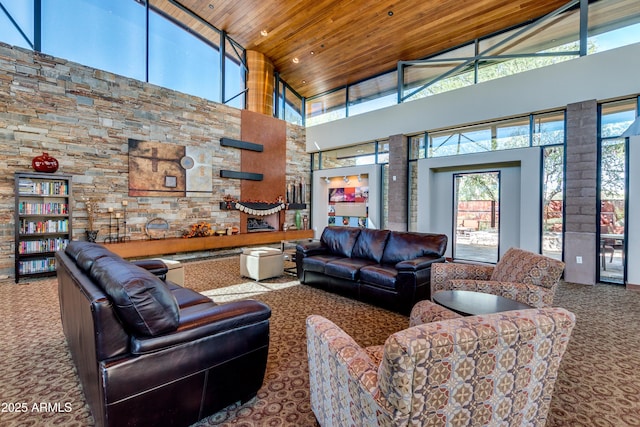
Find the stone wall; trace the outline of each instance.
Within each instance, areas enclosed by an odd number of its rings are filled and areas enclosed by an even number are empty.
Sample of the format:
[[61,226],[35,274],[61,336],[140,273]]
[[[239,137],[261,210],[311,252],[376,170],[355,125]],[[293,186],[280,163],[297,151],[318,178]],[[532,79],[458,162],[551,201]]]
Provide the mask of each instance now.
[[592,100],[568,105],[567,110],[566,176],[565,213],[564,259],[566,263],[565,272],[565,280],[576,283],[585,284],[595,284],[597,267],[595,255],[597,248],[596,242],[597,210],[597,124],[598,120],[597,105],[596,100]]
[[[134,240],[147,238],[144,225],[151,219],[160,218],[167,220],[170,226],[168,237],[177,237],[192,224],[203,220],[219,228],[239,224],[239,212],[219,210],[219,203],[226,194],[240,198],[240,180],[220,178],[219,169],[240,170],[240,150],[220,147],[220,137],[240,139],[241,117],[240,110],[143,82],[87,67],[60,59],[0,43],[0,151],[3,155],[0,159],[0,236],[0,279],[13,276],[14,232],[14,171],[31,171],[31,158],[46,151],[60,162],[59,172],[73,175],[73,239],[83,240],[87,222],[83,199],[90,196],[97,201],[99,213],[96,222],[100,227],[99,242],[109,234],[108,208],[121,213],[123,200],[127,200],[127,234]],[[128,138],[202,148],[211,153],[213,170],[212,194],[201,197],[128,197]],[[304,128],[287,123],[287,182],[299,180],[302,175],[309,183],[310,159],[305,150],[306,145]]]
[[408,138],[403,135],[394,135],[389,137],[389,157],[388,182],[388,198],[387,205],[388,217],[387,228],[391,230],[400,231],[408,231],[408,203],[407,198],[408,172]]

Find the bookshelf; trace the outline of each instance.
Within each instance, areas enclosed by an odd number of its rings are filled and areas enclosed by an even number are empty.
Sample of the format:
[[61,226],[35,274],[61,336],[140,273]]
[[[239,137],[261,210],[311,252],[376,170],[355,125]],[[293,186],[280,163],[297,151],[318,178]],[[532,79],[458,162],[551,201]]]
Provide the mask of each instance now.
[[72,226],[72,201],[71,176],[62,174],[16,172],[15,177],[15,277],[16,284],[22,277],[38,277],[56,275],[55,252],[65,248],[71,238]]

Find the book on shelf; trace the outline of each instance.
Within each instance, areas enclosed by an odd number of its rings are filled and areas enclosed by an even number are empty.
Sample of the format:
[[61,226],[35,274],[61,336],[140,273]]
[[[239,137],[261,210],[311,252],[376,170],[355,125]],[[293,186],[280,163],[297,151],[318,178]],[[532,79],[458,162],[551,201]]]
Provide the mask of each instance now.
[[34,260],[24,261],[19,261],[19,274],[31,274],[38,273],[51,272],[56,270],[56,263],[54,257],[46,257],[48,258]]
[[25,179],[20,179],[18,185],[18,190],[20,195],[57,195],[64,196],[68,195],[68,185],[66,181],[48,181]]

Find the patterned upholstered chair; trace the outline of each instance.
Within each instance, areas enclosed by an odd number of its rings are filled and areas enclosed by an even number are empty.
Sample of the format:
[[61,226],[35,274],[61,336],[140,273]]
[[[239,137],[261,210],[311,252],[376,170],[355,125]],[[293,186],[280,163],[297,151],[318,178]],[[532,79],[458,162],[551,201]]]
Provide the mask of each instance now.
[[516,248],[510,248],[495,266],[479,264],[447,263],[432,266],[431,275],[431,295],[441,290],[464,290],[488,293],[502,296],[538,308],[552,306],[557,285],[564,270],[565,264],[561,261],[520,249]]
[[[565,351],[575,322],[575,315],[561,308],[532,309],[479,316],[461,317],[426,300],[417,303],[420,313],[412,313],[412,319],[417,325],[391,335],[383,346],[363,348],[331,321],[316,315],[307,318],[307,341],[310,377],[311,407],[321,426],[392,426],[425,425],[433,426],[512,425],[544,426],[547,416],[560,362]],[[422,323],[431,315],[438,318],[451,318],[430,323]]]

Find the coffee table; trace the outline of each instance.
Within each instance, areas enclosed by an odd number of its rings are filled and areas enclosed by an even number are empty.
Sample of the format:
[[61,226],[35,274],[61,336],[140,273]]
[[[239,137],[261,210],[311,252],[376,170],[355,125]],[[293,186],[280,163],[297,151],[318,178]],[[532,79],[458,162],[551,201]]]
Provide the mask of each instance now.
[[447,291],[440,291],[432,295],[432,300],[436,303],[455,312],[464,316],[468,316],[493,313],[514,310],[531,309],[531,306],[497,295],[490,294],[471,291],[457,290],[451,290]]

